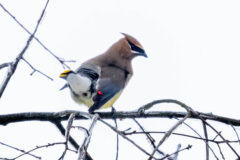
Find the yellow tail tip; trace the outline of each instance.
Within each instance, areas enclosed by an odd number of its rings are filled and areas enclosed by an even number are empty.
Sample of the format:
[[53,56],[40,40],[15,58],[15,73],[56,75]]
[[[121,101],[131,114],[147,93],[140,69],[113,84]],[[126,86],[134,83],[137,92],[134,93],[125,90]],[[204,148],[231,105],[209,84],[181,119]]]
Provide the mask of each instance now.
[[58,76],[60,77],[63,78],[61,77],[66,77],[68,73],[72,72],[72,70],[67,70],[63,72]]

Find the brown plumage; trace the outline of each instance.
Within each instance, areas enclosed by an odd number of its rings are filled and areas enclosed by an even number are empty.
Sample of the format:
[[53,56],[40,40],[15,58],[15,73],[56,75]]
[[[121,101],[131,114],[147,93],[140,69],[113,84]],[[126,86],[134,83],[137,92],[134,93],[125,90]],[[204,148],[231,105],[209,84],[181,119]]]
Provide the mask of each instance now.
[[120,95],[122,91],[130,79],[133,74],[132,65],[131,61],[134,57],[141,56],[147,57],[143,48],[141,44],[133,37],[127,34],[123,33],[124,37],[112,45],[106,52],[87,61],[82,64],[76,71],[76,73],[80,73],[82,69],[88,69],[93,71],[99,75],[95,88],[90,97],[90,98],[83,100],[83,98],[76,94],[77,93],[72,94],[73,99],[78,102],[83,103],[89,107],[89,112],[92,112],[97,109],[111,107],[116,100]]

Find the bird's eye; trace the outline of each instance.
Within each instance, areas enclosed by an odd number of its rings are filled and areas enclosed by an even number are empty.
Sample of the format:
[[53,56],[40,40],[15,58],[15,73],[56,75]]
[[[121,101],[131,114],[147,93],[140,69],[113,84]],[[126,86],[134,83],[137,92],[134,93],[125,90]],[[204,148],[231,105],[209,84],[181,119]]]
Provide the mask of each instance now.
[[129,44],[132,51],[139,53],[144,53],[145,51],[141,48],[137,46],[133,43],[130,41],[128,41]]

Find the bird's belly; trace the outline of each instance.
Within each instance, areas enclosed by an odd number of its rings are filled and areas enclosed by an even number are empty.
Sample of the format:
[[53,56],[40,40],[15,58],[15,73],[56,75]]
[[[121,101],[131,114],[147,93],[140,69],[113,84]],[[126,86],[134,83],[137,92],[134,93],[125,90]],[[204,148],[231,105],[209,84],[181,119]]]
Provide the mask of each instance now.
[[94,103],[92,99],[92,98],[85,97],[81,96],[77,96],[72,93],[71,92],[71,96],[74,101],[79,104],[82,104],[88,107],[91,107]]

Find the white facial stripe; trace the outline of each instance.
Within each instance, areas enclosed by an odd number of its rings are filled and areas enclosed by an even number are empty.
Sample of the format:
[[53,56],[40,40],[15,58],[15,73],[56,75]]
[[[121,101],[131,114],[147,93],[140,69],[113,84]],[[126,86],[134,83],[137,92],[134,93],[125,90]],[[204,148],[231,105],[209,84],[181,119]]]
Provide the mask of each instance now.
[[133,53],[138,54],[139,52],[132,50],[130,51]]

